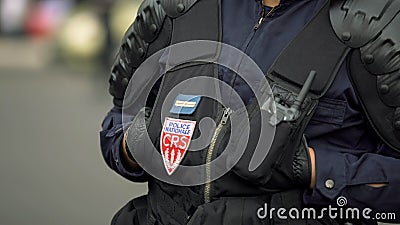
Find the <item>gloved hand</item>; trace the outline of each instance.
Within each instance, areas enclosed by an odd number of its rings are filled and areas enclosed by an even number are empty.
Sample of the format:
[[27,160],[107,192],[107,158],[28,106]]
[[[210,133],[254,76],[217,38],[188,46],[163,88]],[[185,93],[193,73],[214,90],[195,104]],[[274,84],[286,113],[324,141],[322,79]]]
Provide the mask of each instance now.
[[[277,192],[285,190],[301,188],[306,188],[310,186],[312,174],[312,168],[310,155],[306,140],[303,134],[304,130],[301,120],[292,122],[282,122],[275,127],[269,124],[268,120],[260,120],[261,116],[259,108],[256,107],[249,110],[250,126],[250,133],[248,137],[246,149],[238,163],[234,168],[237,174],[244,179],[254,183],[255,185],[263,187],[267,192]],[[255,149],[258,143],[260,138],[271,139],[268,137],[260,137],[260,132],[262,128],[265,134],[274,134],[272,143],[269,149],[263,149],[261,144],[261,149]],[[253,162],[255,156],[257,160],[261,160],[259,165],[253,170],[249,171],[249,167]],[[233,141],[237,140],[237,145],[245,141],[247,135],[239,135],[239,137],[235,137]],[[265,158],[260,158],[264,153],[268,153]],[[263,113],[263,118],[269,116]],[[260,153],[258,150],[265,151]],[[274,133],[271,132],[275,129]]]
[[312,174],[312,168],[310,155],[309,150],[306,139],[303,134],[303,137],[297,147],[292,149],[287,149],[287,151],[282,153],[280,158],[272,168],[271,177],[269,181],[264,185],[269,189],[291,189],[303,187],[305,188],[310,186]]
[[131,152],[135,149],[130,149],[129,146],[136,145],[136,143],[140,143],[143,140],[144,136],[147,132],[147,127],[151,113],[152,109],[148,107],[143,107],[138,113],[127,130],[125,134],[125,145],[128,156],[130,160],[135,161],[133,156],[133,152]]

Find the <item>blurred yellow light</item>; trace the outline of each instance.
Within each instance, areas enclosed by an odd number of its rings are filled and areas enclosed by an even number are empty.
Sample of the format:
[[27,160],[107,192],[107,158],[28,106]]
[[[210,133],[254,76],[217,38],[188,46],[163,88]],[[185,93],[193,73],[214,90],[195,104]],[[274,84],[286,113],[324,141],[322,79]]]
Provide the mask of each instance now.
[[136,17],[138,8],[139,8],[141,1],[136,0],[136,1],[129,0],[129,1],[124,0],[122,1],[117,1],[114,6],[111,10],[110,17],[110,23],[113,41],[117,43],[119,43],[123,37],[126,31],[132,23]]
[[101,51],[105,43],[105,30],[101,22],[95,14],[91,12],[87,11],[82,11],[74,14],[67,20],[60,33],[60,47],[63,55],[69,58],[81,58],[88,59],[96,57]]

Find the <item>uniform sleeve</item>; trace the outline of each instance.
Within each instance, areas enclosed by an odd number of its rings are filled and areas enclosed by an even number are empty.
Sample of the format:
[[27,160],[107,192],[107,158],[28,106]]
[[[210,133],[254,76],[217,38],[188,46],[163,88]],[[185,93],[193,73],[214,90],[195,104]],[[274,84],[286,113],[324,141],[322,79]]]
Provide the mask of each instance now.
[[114,106],[106,116],[102,124],[102,129],[100,133],[100,141],[103,158],[108,166],[122,176],[132,181],[137,182],[142,182],[147,181],[147,175],[144,171],[134,172],[129,172],[121,162],[120,155],[120,150],[122,142],[123,136],[122,111]]
[[[366,153],[358,155],[350,153],[346,153],[346,148],[341,151],[334,151],[327,146],[319,146],[315,147],[316,157],[316,170],[317,180],[315,190],[306,192],[305,197],[305,203],[322,205],[330,204],[336,205],[336,198],[343,195],[348,201],[348,206],[363,208],[370,208],[377,212],[396,213],[400,220],[400,172],[400,159],[397,158],[397,154],[393,151],[393,156],[389,156],[377,151],[379,153]],[[386,184],[382,187],[376,188],[367,185],[370,184]]]
[[[137,172],[129,171],[122,163],[120,153],[124,130],[123,127],[127,127],[129,124],[123,124],[122,117],[122,111],[125,93],[129,84],[137,81],[132,81],[131,79],[137,68],[148,58],[171,43],[172,29],[172,18],[168,17],[161,4],[154,0],[144,0],[139,7],[136,19],[128,29],[121,43],[119,51],[115,59],[114,64],[111,69],[111,75],[109,81],[109,92],[113,97],[114,106],[105,118],[102,124],[102,129],[100,133],[100,143],[103,156],[108,166],[119,174],[128,179],[136,182],[145,181],[149,176],[143,171]],[[160,83],[160,79],[153,87],[147,98],[145,107],[152,108],[156,98]],[[133,107],[142,108],[138,103],[129,108],[129,114],[133,114],[138,111]],[[140,76],[150,76],[150,74],[144,74]],[[128,119],[124,118],[124,121],[131,121]],[[124,115],[128,113],[124,112]]]
[[[391,149],[383,143],[368,122],[357,95],[352,87],[346,67],[344,63],[331,87],[321,100],[308,126],[306,133],[310,146],[315,150],[316,160],[316,185],[314,189],[306,191],[304,195],[304,202],[307,204],[323,206],[337,206],[336,199],[341,196],[345,197],[350,207],[370,208],[378,212],[397,212],[397,218],[400,219],[400,153]],[[367,184],[387,184],[383,187],[373,188]]]

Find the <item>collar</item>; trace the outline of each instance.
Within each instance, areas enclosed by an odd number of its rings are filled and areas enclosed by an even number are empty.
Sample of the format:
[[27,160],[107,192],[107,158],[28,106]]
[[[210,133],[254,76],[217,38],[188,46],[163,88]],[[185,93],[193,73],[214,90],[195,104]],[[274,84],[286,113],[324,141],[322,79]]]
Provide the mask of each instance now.
[[[280,4],[286,4],[288,2],[292,2],[297,0],[280,0]],[[253,0],[256,2],[260,2],[262,0]]]

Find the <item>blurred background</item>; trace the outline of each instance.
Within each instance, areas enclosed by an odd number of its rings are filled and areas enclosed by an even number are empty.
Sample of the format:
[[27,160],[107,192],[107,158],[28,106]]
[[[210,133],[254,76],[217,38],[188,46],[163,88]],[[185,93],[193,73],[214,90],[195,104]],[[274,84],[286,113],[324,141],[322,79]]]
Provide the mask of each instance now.
[[102,119],[112,106],[111,98],[108,94],[108,80],[110,67],[122,36],[135,17],[139,1],[127,0],[0,0],[0,142],[1,146],[0,167],[0,225],[65,225],[95,225],[108,224],[116,211],[132,198],[146,192],[145,185],[135,184],[125,180],[110,170],[103,161],[100,150],[98,133]]

